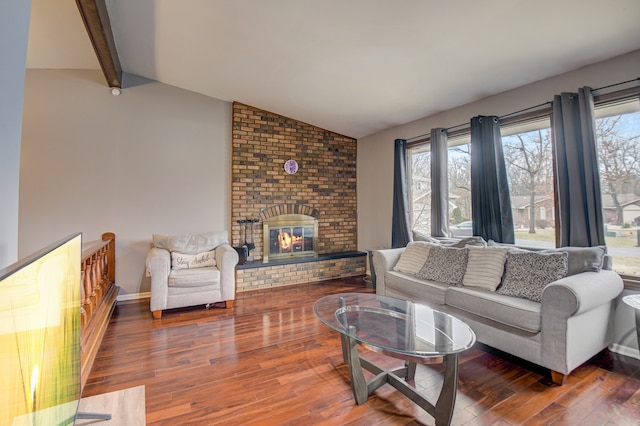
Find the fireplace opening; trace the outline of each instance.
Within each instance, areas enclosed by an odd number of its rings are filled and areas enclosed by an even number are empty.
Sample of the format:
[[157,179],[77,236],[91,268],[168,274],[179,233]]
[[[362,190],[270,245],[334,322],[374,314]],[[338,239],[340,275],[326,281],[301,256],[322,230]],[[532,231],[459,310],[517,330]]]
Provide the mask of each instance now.
[[283,214],[263,220],[264,248],[263,262],[267,262],[273,260],[296,257],[317,256],[317,244],[318,222],[315,217],[299,214]]

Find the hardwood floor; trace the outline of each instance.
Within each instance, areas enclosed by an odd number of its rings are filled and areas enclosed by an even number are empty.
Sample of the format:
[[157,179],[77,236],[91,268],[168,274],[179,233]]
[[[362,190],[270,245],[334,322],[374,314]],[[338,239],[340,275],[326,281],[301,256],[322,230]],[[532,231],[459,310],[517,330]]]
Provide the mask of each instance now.
[[[433,418],[388,385],[381,387],[361,406],[355,405],[349,382],[349,373],[342,359],[339,335],[315,319],[312,303],[325,294],[368,290],[360,278],[239,293],[232,309],[199,307],[166,311],[161,320],[152,320],[148,300],[117,305],[83,393],[84,397],[145,384],[146,402],[146,420],[148,425],[280,424],[287,425],[432,425]],[[638,425],[640,417],[640,361],[604,351],[569,375],[564,386],[553,386],[547,372],[508,357],[490,353],[487,348],[477,346],[460,355],[458,392],[453,421],[456,425]],[[427,396],[435,399],[442,381],[442,365],[418,366],[416,385]],[[369,357],[387,367],[401,362],[370,352]]]

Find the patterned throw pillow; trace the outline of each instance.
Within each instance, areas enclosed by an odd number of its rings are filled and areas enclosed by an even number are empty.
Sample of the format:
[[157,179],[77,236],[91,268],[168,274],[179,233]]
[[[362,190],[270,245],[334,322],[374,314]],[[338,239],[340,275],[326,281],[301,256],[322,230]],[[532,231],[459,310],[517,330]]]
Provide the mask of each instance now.
[[473,287],[491,291],[495,291],[501,281],[504,270],[505,260],[510,248],[504,247],[480,247],[468,246],[469,251],[467,267],[462,284],[466,287]]
[[417,274],[428,258],[430,248],[433,244],[421,241],[416,241],[412,242],[409,242],[393,269],[396,271],[413,274]]
[[175,252],[171,252],[171,263],[173,269],[188,269],[212,266],[216,266],[215,253],[213,250],[193,255]]
[[550,253],[543,253],[520,251],[509,251],[506,261],[504,278],[497,292],[499,294],[524,298],[538,302],[541,302],[542,294],[546,285],[567,275],[568,265],[568,255],[566,252]]
[[467,265],[468,255],[468,248],[461,248],[443,247],[435,245],[431,248],[426,262],[417,274],[417,278],[427,280],[454,285],[459,285],[463,279]]

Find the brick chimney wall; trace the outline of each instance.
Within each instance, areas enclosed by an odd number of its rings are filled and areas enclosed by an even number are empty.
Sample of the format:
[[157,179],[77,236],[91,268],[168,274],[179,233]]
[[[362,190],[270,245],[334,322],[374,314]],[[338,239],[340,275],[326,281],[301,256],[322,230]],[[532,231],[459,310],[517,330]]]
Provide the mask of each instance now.
[[[237,246],[243,244],[243,230],[236,221],[258,217],[260,209],[276,204],[285,203],[306,204],[319,210],[318,254],[336,253],[357,250],[357,213],[356,174],[357,140],[338,134],[286,117],[239,103],[233,103],[232,154],[232,245]],[[262,222],[254,225],[254,242],[257,246],[250,254],[249,261],[262,259]],[[297,160],[299,171],[292,175],[285,173],[284,164],[289,159]]]

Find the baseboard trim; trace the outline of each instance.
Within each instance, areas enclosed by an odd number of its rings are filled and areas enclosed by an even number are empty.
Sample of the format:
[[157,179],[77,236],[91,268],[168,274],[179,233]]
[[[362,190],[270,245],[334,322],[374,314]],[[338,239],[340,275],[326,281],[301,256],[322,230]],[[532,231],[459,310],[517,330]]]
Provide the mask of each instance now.
[[609,346],[609,350],[616,353],[633,358],[638,359],[640,359],[640,351],[636,349],[626,346],[621,345],[616,343],[614,343]]
[[146,299],[150,298],[150,292],[141,292],[143,293],[126,294],[122,295],[118,295],[117,300],[119,302],[131,301],[135,300]]

